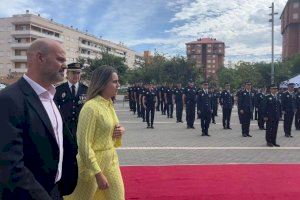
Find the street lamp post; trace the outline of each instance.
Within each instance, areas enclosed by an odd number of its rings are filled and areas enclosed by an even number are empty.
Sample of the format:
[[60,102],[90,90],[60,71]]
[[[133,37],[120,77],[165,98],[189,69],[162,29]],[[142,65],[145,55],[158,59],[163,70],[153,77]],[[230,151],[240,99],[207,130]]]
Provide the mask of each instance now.
[[272,9],[272,13],[268,15],[271,15],[271,19],[268,21],[272,23],[272,31],[271,36],[272,34],[272,40],[271,38],[272,42],[271,41],[272,45],[272,53],[271,68],[271,84],[274,84],[274,15],[276,15],[279,13],[274,13],[274,2],[273,2],[271,7],[268,7]]

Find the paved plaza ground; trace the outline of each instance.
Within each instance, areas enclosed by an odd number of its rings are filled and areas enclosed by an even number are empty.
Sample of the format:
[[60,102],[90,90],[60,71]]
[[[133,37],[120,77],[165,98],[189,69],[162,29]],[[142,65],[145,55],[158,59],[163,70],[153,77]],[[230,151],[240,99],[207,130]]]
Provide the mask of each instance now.
[[156,112],[154,125],[155,129],[146,129],[146,123],[129,111],[128,101],[123,104],[121,95],[119,95],[115,104],[115,108],[121,124],[126,127],[126,132],[123,138],[123,144],[122,148],[118,149],[118,153],[121,166],[144,165],[195,165],[243,163],[300,163],[300,131],[295,131],[293,123],[292,132],[293,138],[288,138],[284,137],[282,121],[278,129],[277,143],[281,145],[279,148],[267,147],[265,140],[265,131],[258,130],[257,121],[251,121],[250,134],[254,137],[250,138],[244,138],[241,134],[241,127],[238,120],[236,105],[233,109],[231,124],[232,130],[223,130],[222,123],[222,115],[220,107],[216,119],[217,124],[211,124],[209,130],[210,137],[205,137],[201,136],[200,120],[195,118],[195,129],[186,129],[185,114],[184,110],[183,117],[184,123],[176,123],[176,118],[168,119],[165,115],[161,115],[161,112]]

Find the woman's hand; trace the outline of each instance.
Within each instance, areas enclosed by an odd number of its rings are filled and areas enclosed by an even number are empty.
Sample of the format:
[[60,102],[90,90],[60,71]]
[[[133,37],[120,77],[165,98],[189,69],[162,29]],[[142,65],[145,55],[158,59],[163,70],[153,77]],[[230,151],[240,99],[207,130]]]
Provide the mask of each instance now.
[[125,128],[124,127],[120,125],[116,125],[113,133],[113,138],[117,138],[121,137],[124,133],[125,132]]
[[100,172],[101,173],[98,173],[95,175],[97,184],[99,189],[102,190],[108,189],[109,188],[109,184],[106,177]]

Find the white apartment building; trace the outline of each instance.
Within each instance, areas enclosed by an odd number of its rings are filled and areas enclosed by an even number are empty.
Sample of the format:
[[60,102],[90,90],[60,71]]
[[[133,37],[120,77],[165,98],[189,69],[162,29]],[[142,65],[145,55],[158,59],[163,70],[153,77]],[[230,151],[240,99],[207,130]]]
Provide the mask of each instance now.
[[62,43],[65,49],[67,56],[67,64],[76,61],[77,57],[92,58],[101,57],[101,53],[106,52],[120,57],[124,57],[129,68],[135,68],[140,66],[144,61],[143,55],[136,52],[121,44],[117,44],[97,37],[93,35],[80,31],[72,27],[68,27],[57,23],[50,19],[50,20],[43,18],[38,15],[30,14],[28,10],[25,14],[20,14],[7,18],[0,18],[0,76],[5,76],[12,72],[21,73],[25,73],[27,70],[27,63],[26,52],[31,42],[38,38],[48,38],[53,39]]

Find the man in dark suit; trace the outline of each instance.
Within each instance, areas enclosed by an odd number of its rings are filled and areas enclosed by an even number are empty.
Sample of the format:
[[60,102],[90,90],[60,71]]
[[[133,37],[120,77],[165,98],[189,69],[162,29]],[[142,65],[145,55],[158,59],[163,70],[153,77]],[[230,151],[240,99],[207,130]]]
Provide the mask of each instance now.
[[201,120],[202,136],[210,136],[208,133],[209,126],[211,119],[213,107],[212,106],[212,95],[208,90],[208,82],[204,81],[202,84],[202,90],[199,91],[197,97],[197,112],[199,115]]
[[266,121],[266,138],[267,146],[271,147],[275,146],[277,147],[281,146],[277,144],[276,141],[278,126],[279,121],[280,117],[280,102],[278,98],[277,93],[278,89],[276,85],[272,84],[270,87],[270,94],[269,94],[264,97],[262,109],[263,117],[264,121]]
[[76,139],[76,133],[79,114],[82,107],[86,99],[86,95],[88,87],[83,84],[78,81],[80,81],[80,77],[82,66],[80,63],[72,63],[68,65],[67,73],[67,77],[68,81],[56,87],[56,91],[54,99],[58,106],[71,132]]
[[252,137],[249,133],[250,124],[251,118],[253,111],[253,104],[251,90],[251,82],[247,81],[245,83],[245,89],[238,94],[238,112],[240,123],[242,126],[242,136],[245,137]]
[[49,39],[38,39],[31,44],[28,50],[27,55],[28,70],[26,74],[15,83],[0,92],[0,106],[1,104],[0,121],[1,132],[0,139],[0,200],[29,200],[34,199],[39,200],[62,199],[62,196],[69,194],[73,191],[77,183],[77,174],[78,172],[76,159],[77,149],[76,142],[68,129],[64,124],[58,109],[54,103],[53,98],[55,91],[53,84],[63,80],[65,67],[66,55],[60,43]]

